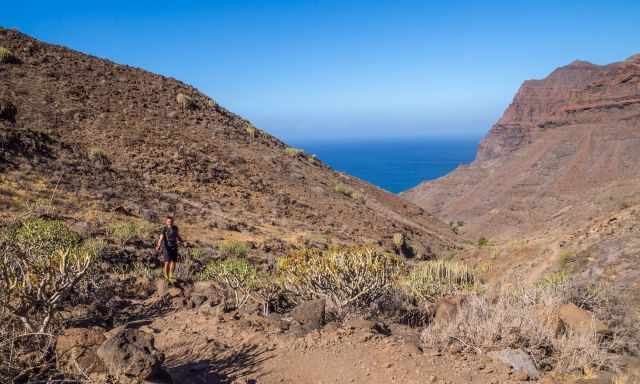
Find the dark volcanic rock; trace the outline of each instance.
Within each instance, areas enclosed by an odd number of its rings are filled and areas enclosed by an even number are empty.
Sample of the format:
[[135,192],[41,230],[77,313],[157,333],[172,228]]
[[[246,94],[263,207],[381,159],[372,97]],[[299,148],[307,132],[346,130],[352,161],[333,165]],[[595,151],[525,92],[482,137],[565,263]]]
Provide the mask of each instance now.
[[291,314],[294,320],[300,323],[305,331],[310,331],[321,328],[324,324],[325,320],[325,299],[318,299],[311,301],[303,302],[294,308]]
[[153,377],[162,376],[162,370],[161,365],[164,360],[164,355],[155,349],[153,336],[137,329],[129,329],[122,330],[109,339],[104,342],[97,351],[98,356],[100,357],[110,374],[117,379],[119,383],[138,383],[146,379]]

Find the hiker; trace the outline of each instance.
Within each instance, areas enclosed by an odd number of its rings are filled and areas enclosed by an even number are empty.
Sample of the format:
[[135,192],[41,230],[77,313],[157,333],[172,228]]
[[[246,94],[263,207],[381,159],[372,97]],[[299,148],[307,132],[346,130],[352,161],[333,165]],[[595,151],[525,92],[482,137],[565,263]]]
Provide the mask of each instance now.
[[178,243],[184,243],[183,239],[179,235],[178,227],[174,225],[172,216],[166,216],[165,221],[165,225],[156,246],[156,250],[160,251],[161,245],[163,249],[164,276],[170,283],[174,282],[173,273],[175,269],[178,258]]

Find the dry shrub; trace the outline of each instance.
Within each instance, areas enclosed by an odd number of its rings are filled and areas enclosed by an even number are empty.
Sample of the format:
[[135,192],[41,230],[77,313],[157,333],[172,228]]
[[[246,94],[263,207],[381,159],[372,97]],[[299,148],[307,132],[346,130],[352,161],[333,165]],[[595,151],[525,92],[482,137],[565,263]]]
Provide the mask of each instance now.
[[[491,300],[479,295],[469,295],[452,320],[447,322],[435,322],[423,331],[422,339],[425,344],[440,349],[454,342],[460,342],[468,349],[478,351],[506,348],[522,348],[534,359],[538,368],[553,368],[565,372],[588,369],[615,369],[618,365],[618,352],[632,343],[627,332],[617,327],[611,328],[611,335],[605,337],[594,332],[579,333],[568,330],[560,331],[558,327],[556,309],[558,305],[572,302],[577,303],[584,301],[583,290],[570,283],[554,286],[542,286],[518,288],[501,295],[497,299]],[[592,296],[586,300],[598,305],[601,311],[599,318],[608,321],[610,310],[605,308],[605,301]],[[599,295],[605,296],[602,290]]]
[[419,301],[428,301],[432,302],[442,297],[455,294],[464,291],[469,291],[475,289],[478,281],[473,270],[465,264],[444,260],[435,260],[431,261],[426,261],[416,266],[409,274],[403,283],[406,290]]
[[285,150],[285,152],[289,155],[293,157],[296,157],[303,154],[304,152],[304,150],[299,148],[289,147],[288,146]]
[[335,186],[334,189],[335,192],[339,193],[358,201],[362,201],[364,199],[363,194],[359,191],[345,184],[340,183]]
[[53,350],[54,336],[60,325],[57,314],[73,297],[81,294],[82,285],[92,270],[93,262],[102,251],[100,243],[96,241],[83,241],[79,235],[71,230],[61,221],[35,218],[8,226],[0,232],[0,382],[27,382],[35,378],[46,378],[53,367]]
[[229,239],[227,239],[218,244],[217,247],[222,256],[230,258],[242,258],[247,255],[249,250],[249,246],[245,242]]
[[358,247],[340,247],[332,248],[324,252],[316,249],[306,249],[280,259],[278,263],[279,271],[284,287],[296,295],[306,299],[317,298],[326,298],[330,304],[339,312],[343,311],[347,306],[359,308],[368,306],[389,292],[397,282],[403,267],[402,260],[395,255],[385,253],[373,246],[360,246]]
[[220,283],[228,289],[233,292],[234,298],[234,303],[236,308],[242,308],[251,296],[252,289],[254,288],[258,274],[256,269],[244,259],[227,259],[213,261],[208,264],[202,273],[201,279],[206,280],[214,280]]
[[46,331],[56,312],[67,296],[87,273],[100,250],[96,249],[95,244],[83,245],[80,236],[67,227],[61,220],[31,219],[5,230],[0,236],[0,306],[12,317],[19,320],[26,331],[42,333]]
[[122,246],[135,239],[145,239],[150,237],[155,232],[157,227],[150,223],[146,222],[142,222],[138,223],[130,221],[129,222],[109,224],[106,228],[107,234],[115,241]]
[[183,111],[186,110],[192,110],[197,108],[197,105],[193,99],[193,98],[182,93],[178,93],[176,97],[176,101]]
[[8,49],[4,47],[0,47],[0,64],[5,63],[15,63],[19,62],[19,61],[15,55]]

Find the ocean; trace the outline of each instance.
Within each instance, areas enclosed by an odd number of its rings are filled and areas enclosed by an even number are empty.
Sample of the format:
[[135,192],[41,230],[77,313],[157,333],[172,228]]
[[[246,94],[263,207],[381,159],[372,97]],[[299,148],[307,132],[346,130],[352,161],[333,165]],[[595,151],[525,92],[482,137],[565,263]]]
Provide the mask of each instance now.
[[398,193],[411,188],[425,180],[431,180],[445,175],[461,164],[467,164],[474,160],[479,139],[424,139],[365,140],[355,140],[335,142],[321,141],[299,141],[290,143],[296,147],[304,149],[308,154],[313,154],[336,170],[347,173],[360,178],[393,193]]

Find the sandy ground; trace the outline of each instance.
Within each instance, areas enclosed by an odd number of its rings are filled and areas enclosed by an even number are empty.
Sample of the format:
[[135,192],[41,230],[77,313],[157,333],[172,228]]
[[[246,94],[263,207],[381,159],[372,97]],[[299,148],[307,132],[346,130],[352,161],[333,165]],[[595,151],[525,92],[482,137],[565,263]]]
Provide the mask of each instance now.
[[157,347],[166,354],[166,367],[176,382],[187,384],[194,383],[369,383],[375,384],[390,383],[514,383],[519,381],[510,379],[510,370],[477,355],[444,353],[418,348],[418,331],[403,327],[392,330],[392,334],[388,336],[373,333],[368,329],[346,326],[338,327],[331,322],[321,330],[297,337],[278,330],[275,322],[265,322],[257,316],[245,318],[228,314],[217,316],[202,315],[185,309],[157,319],[142,329],[155,334]]

